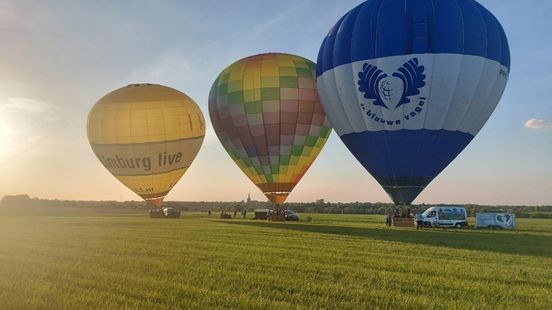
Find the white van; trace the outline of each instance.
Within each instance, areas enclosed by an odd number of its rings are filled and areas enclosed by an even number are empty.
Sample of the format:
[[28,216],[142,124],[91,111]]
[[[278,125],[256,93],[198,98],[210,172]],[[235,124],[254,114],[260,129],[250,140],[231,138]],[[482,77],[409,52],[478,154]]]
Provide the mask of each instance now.
[[439,227],[451,227],[460,228],[468,226],[467,217],[467,210],[463,207],[458,207],[454,206],[448,207],[444,207],[432,207],[428,209],[421,214],[421,218],[424,226]]

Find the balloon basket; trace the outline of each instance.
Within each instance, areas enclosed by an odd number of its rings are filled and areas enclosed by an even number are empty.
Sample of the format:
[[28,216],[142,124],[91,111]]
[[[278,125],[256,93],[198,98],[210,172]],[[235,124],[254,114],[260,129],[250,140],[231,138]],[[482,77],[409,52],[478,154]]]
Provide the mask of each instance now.
[[178,210],[171,208],[154,208],[149,210],[149,214],[150,218],[165,218],[176,219],[180,218],[181,214],[180,210]]
[[415,227],[414,218],[406,217],[408,218],[394,217],[393,218],[393,226],[396,227]]
[[165,218],[165,214],[163,210],[163,209],[158,208],[160,209],[150,209],[149,214],[150,218]]
[[286,220],[285,215],[281,214],[272,214],[269,219],[270,221],[275,222],[285,222]]
[[220,219],[232,219],[232,216],[231,215],[227,213],[224,213],[220,215]]

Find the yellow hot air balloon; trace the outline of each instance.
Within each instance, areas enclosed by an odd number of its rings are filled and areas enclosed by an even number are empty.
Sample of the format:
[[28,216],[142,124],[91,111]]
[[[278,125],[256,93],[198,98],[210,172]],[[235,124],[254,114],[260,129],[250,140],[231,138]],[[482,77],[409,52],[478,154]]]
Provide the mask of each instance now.
[[165,197],[187,170],[199,151],[205,135],[205,124],[203,115],[198,105],[186,95],[174,89],[165,86],[149,84],[134,84],[116,90],[106,95],[97,102],[88,115],[87,132],[91,147],[102,164],[123,184],[145,200],[159,206]]

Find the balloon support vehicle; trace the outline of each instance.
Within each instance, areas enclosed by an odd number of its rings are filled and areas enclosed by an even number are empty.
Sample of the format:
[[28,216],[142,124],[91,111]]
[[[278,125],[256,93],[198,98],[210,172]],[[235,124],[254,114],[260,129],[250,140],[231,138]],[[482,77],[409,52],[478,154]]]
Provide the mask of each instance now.
[[150,218],[180,218],[181,212],[181,211],[170,207],[167,207],[163,208],[154,208],[149,210]]
[[468,226],[467,215],[467,210],[463,207],[431,207],[425,211],[421,214],[423,221],[423,227],[449,227],[462,228]]
[[298,214],[291,210],[285,210],[285,217],[286,221],[298,221],[299,219],[299,218]]
[[515,214],[511,213],[476,213],[476,228],[509,229],[514,229],[516,226],[516,221]]
[[298,221],[299,219],[299,215],[293,211],[291,210],[284,210],[284,215],[278,214],[278,210],[268,209],[255,209],[255,215],[254,220],[258,219],[262,220],[279,221]]

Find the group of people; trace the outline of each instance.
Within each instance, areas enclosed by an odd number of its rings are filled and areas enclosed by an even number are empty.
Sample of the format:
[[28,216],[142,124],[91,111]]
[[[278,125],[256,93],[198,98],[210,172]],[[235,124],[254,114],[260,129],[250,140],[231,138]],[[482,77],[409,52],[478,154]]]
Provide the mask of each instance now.
[[[387,212],[386,219],[386,226],[390,227],[391,226],[393,225],[393,218],[415,218],[415,215],[411,209],[409,208],[403,209],[405,208],[397,208],[394,213],[390,212]],[[419,228],[418,225],[418,221],[417,224],[417,228]],[[417,215],[416,218],[418,218]]]
[[220,214],[220,218],[225,219],[229,219],[231,218],[230,214],[227,213],[229,212],[227,212],[223,210],[222,210]]
[[[223,218],[231,218],[230,214],[224,210],[221,210],[220,217]],[[247,211],[244,209],[243,208],[240,212],[242,218],[246,218]],[[208,216],[210,217],[212,213],[211,210],[208,210]],[[237,211],[234,211],[234,213],[233,217],[236,218],[237,216]]]
[[398,208],[395,211],[394,217],[401,218],[414,218],[414,214],[409,207],[406,210]]
[[278,208],[280,209],[273,209],[275,210],[270,209],[268,213],[267,218],[268,220],[272,220],[272,217],[275,216],[276,216],[281,219],[283,218],[285,221],[285,210],[282,208]]

